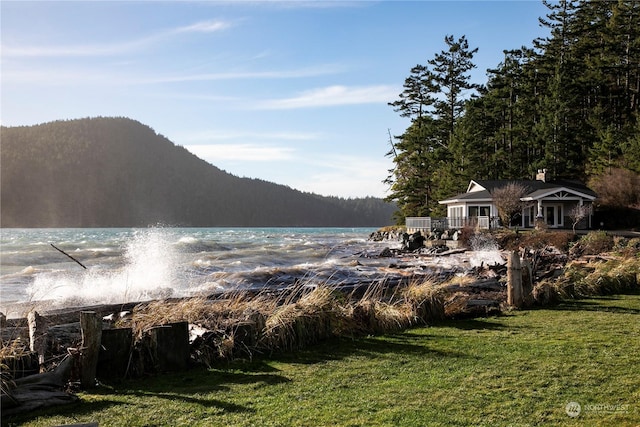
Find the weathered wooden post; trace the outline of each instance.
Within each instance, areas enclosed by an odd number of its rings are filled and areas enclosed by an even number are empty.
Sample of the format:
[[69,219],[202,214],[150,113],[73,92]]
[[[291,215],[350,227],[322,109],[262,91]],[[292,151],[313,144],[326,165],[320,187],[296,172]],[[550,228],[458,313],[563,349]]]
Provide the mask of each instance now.
[[521,308],[523,304],[522,272],[519,254],[517,251],[512,251],[508,259],[507,270],[507,304],[514,307]]
[[100,350],[96,374],[98,378],[111,379],[111,380],[116,378],[120,379],[125,377],[127,373],[127,369],[132,352],[133,336],[133,332],[131,328],[117,328],[115,329],[106,329],[102,331]]
[[148,332],[150,349],[155,367],[158,372],[175,371],[185,370],[188,366],[189,357],[190,353],[188,323],[187,321],[168,324],[151,328]]
[[522,276],[523,303],[526,306],[530,306],[534,303],[533,292],[533,276],[532,265],[530,260],[521,260]]
[[28,313],[27,317],[30,342],[30,350],[38,354],[38,361],[41,368],[43,367],[47,342],[47,331],[45,321],[37,311],[33,310]]
[[97,365],[101,343],[102,327],[102,320],[95,311],[82,311],[80,314],[80,320],[82,339],[82,343],[80,361],[80,378],[82,387],[86,389],[96,386],[96,373]]
[[5,328],[6,326],[6,315],[4,313],[0,312],[0,328]]

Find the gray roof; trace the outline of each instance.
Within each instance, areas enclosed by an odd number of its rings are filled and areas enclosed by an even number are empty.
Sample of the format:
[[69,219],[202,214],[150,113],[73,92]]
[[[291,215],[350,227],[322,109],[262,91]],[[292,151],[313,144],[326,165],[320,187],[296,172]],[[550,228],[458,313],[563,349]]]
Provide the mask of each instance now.
[[510,183],[516,183],[524,186],[527,190],[526,198],[536,199],[550,193],[565,189],[571,192],[579,193],[592,199],[596,197],[596,193],[581,182],[569,180],[558,180],[547,182],[535,180],[474,180],[475,183],[484,188],[485,190],[461,193],[440,202],[455,201],[489,201],[493,199],[491,194],[494,190],[505,186]]
[[520,184],[527,188],[530,194],[542,190],[551,190],[560,188],[564,188],[578,192],[589,196],[596,197],[596,193],[580,181],[572,180],[556,180],[547,182],[536,180],[473,180],[478,184],[490,192],[507,184],[513,182]]

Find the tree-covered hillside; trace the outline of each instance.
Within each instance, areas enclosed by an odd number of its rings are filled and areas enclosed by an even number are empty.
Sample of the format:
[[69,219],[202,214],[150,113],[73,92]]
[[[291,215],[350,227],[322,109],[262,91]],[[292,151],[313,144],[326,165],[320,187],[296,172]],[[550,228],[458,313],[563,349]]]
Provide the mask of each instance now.
[[2,227],[92,227],[145,226],[155,224],[190,226],[382,226],[390,223],[395,206],[374,198],[348,200],[305,193],[264,181],[233,176],[198,158],[141,123],[125,118],[93,118],[67,121],[58,121],[29,127],[2,127],[0,157],[1,208],[0,219]]
[[[437,202],[465,190],[470,179],[532,179],[538,169],[547,169],[554,178],[586,180],[596,191],[605,188],[611,181],[640,183],[640,123],[638,119],[640,100],[640,2],[633,0],[603,1],[560,0],[556,2],[544,2],[548,9],[547,16],[540,19],[541,25],[549,30],[549,37],[533,40],[533,46],[504,51],[504,61],[488,71],[488,82],[483,87],[470,84],[469,77],[475,51],[465,37],[446,36],[444,49],[425,64],[413,67],[398,100],[389,104],[400,114],[411,119],[411,123],[404,133],[396,138],[389,153],[396,164],[388,179],[391,189],[388,200],[397,202],[400,208],[399,216],[444,215],[443,207]],[[629,205],[640,207],[640,191],[637,187]],[[632,190],[617,188],[617,193],[625,194]]]

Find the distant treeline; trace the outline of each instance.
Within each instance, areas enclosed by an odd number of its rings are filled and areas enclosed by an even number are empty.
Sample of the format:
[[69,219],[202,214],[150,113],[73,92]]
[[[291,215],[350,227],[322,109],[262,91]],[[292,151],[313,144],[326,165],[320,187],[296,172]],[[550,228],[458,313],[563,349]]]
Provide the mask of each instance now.
[[389,224],[396,206],[376,198],[346,199],[305,193],[262,180],[236,177],[202,160],[139,122],[126,118],[93,118],[55,122],[25,127],[1,127],[1,199],[0,226],[5,227],[118,227],[145,226],[157,224],[183,226],[380,226]]

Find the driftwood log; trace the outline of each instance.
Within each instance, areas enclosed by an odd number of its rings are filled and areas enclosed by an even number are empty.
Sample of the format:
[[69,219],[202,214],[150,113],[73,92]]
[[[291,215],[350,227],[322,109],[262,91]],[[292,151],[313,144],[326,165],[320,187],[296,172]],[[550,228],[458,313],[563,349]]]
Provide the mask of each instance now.
[[27,376],[14,381],[15,387],[2,394],[2,414],[3,418],[12,415],[31,411],[50,406],[71,403],[78,401],[78,397],[65,391],[65,387],[71,375],[74,362],[73,357],[67,356],[53,371]]

